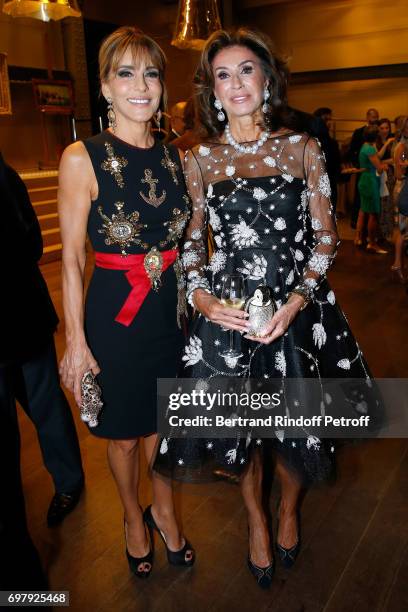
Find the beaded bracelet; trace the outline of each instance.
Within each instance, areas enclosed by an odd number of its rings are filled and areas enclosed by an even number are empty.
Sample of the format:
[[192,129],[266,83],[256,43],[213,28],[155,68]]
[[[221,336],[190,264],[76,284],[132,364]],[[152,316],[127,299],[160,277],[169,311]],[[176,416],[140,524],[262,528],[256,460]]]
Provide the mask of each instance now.
[[289,293],[288,298],[289,299],[291,295],[297,295],[301,296],[304,300],[304,304],[301,306],[300,311],[303,311],[309,303],[310,303],[311,299],[309,296],[307,291],[299,287],[295,288]]

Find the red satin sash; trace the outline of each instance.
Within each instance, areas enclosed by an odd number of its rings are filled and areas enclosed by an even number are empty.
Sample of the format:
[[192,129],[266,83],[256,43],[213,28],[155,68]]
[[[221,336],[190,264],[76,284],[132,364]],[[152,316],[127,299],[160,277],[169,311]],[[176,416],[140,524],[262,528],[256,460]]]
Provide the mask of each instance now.
[[[114,254],[95,252],[95,263],[97,267],[116,270],[127,270],[126,277],[132,288],[115,320],[123,325],[128,326],[130,325],[138,312],[146,297],[151,289],[151,283],[144,267],[145,254],[128,255],[124,257],[118,254]],[[175,249],[160,252],[163,259],[162,273],[175,261],[179,251]]]

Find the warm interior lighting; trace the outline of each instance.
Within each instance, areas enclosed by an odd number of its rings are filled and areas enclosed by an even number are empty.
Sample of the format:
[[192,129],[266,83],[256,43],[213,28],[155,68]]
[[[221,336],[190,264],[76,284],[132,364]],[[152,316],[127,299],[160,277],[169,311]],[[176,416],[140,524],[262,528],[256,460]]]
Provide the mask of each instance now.
[[203,48],[205,41],[214,31],[221,28],[221,23],[216,0],[180,0],[176,25],[172,41],[172,45],[182,49],[186,48],[200,50]]
[[14,17],[29,17],[42,20],[42,21],[59,20],[68,17],[80,17],[81,13],[76,0],[4,0],[3,12]]

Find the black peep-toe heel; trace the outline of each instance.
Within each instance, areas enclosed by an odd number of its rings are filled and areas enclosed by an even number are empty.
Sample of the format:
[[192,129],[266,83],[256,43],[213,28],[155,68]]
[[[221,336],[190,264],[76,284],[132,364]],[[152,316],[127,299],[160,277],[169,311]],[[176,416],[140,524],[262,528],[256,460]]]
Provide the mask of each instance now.
[[[182,566],[186,566],[188,567],[193,565],[195,561],[195,552],[188,540],[186,539],[182,548],[177,551],[173,551],[168,548],[164,534],[159,528],[154,519],[151,510],[151,504],[146,509],[143,515],[144,520],[150,529],[156,530],[165,545],[168,561],[171,565]],[[186,559],[186,554],[190,551],[192,554],[190,559]]]
[[[153,564],[154,548],[153,550],[154,544],[150,526],[148,526],[149,540],[149,552],[144,556],[139,558],[131,555],[128,550],[127,545],[126,525],[127,525],[125,518],[124,519],[124,531],[126,547],[126,556],[128,561],[129,567],[132,573],[139,578],[143,579],[148,578],[152,570]],[[149,564],[150,568],[145,571],[144,567],[145,562]],[[139,569],[139,565],[143,564],[143,569]]]

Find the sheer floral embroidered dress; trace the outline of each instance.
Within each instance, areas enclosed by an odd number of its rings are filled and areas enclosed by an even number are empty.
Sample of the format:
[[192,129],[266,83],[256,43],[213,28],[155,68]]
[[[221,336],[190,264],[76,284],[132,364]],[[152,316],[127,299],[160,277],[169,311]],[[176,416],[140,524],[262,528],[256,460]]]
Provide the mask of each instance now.
[[[220,297],[223,275],[237,272],[245,276],[249,295],[260,283],[271,287],[278,309],[287,300],[289,292],[298,286],[306,291],[311,301],[297,316],[283,336],[268,346],[241,338],[241,357],[233,359],[221,356],[228,342],[228,332],[200,315],[193,324],[183,357],[185,367],[180,376],[206,380],[219,376],[262,378],[369,377],[367,366],[326,278],[326,273],[335,257],[338,240],[335,221],[330,201],[330,186],[323,155],[317,141],[305,134],[286,132],[271,136],[256,154],[239,154],[229,145],[212,142],[200,145],[186,153],[185,176],[193,207],[184,245],[183,262],[187,277],[187,292],[191,305],[194,291],[199,287]],[[261,440],[236,439],[228,440],[181,440],[171,437],[163,440],[156,461],[156,468],[177,478],[194,480],[208,475],[218,467],[240,473],[245,468],[252,446],[262,444]],[[286,439],[284,430],[275,431],[274,446],[307,481],[323,479],[331,472],[334,446],[312,436],[297,440]],[[212,228],[215,250],[209,261],[207,255],[207,226]]]

